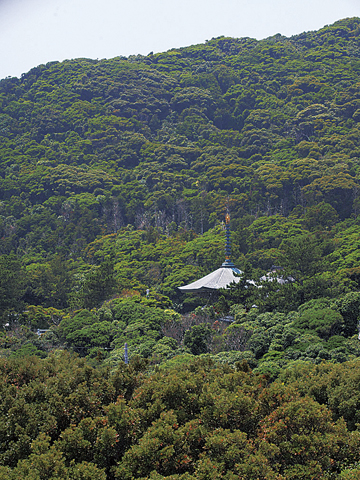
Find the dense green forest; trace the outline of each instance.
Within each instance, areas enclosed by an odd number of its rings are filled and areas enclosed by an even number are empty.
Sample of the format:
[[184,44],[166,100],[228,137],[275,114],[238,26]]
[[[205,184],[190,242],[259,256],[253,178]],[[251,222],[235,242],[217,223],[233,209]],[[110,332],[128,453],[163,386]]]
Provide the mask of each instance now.
[[338,364],[304,364],[285,372],[273,383],[266,376],[250,372],[247,364],[238,362],[235,367],[217,365],[207,358],[188,359],[161,366],[151,375],[147,374],[145,361],[133,361],[127,366],[120,364],[112,373],[105,367],[91,368],[85,361],[61,351],[44,359],[0,359],[1,390],[0,427],[0,480],[72,480],[141,479],[158,480],[259,479],[263,480],[314,479],[359,479],[359,460],[360,436],[356,427],[360,409],[359,378],[359,360]]
[[[289,38],[278,35],[262,40],[220,37],[201,44],[160,53],[102,60],[78,59],[40,65],[20,77],[0,79],[0,370],[2,394],[0,404],[0,479],[107,479],[192,480],[360,478],[359,430],[360,360],[359,324],[360,314],[360,18],[352,18]],[[181,294],[177,288],[217,269],[224,260],[225,233],[224,213],[231,213],[232,260],[243,273],[238,284],[211,297]],[[128,343],[130,364],[124,365],[124,343]],[[268,275],[273,266],[281,267],[274,276]],[[233,317],[233,323],[223,322],[222,317]],[[278,276],[292,281],[278,283]]]

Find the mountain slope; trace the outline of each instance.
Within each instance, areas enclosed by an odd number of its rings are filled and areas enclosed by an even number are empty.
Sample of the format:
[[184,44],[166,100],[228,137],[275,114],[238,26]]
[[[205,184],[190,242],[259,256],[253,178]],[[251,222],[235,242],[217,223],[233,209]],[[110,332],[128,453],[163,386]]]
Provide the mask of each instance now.
[[[230,208],[233,220],[235,257],[240,262],[245,254],[255,266],[267,269],[276,259],[281,241],[300,233],[334,228],[330,238],[336,236],[338,222],[357,217],[359,206],[358,192],[360,97],[360,18],[339,21],[316,32],[310,32],[288,38],[278,35],[261,41],[220,37],[202,44],[152,55],[98,61],[85,59],[49,63],[35,68],[20,78],[7,78],[0,82],[0,254],[17,253],[30,271],[47,270],[57,254],[71,275],[89,271],[91,263],[97,260],[87,256],[91,242],[128,225],[160,235],[172,235],[191,230],[200,235],[221,222],[226,205]],[[159,288],[167,274],[159,267],[162,275],[152,284]],[[200,258],[193,263],[205,272],[209,269]],[[33,292],[27,297],[41,303]],[[332,253],[324,247],[323,255]]]

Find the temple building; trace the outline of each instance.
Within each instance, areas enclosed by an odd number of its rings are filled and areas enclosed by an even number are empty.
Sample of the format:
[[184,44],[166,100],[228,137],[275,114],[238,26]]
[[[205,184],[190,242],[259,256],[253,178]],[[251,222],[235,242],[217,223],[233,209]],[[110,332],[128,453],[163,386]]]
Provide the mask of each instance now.
[[285,269],[282,268],[284,267],[276,266],[272,266],[271,270],[265,275],[259,278],[261,282],[270,281],[275,281],[279,284],[282,285],[286,284],[290,282],[295,282],[295,280],[292,276],[284,277],[278,273]]
[[233,282],[238,283],[240,280],[240,276],[235,276],[243,273],[241,270],[237,269],[231,260],[230,221],[230,217],[227,212],[225,219],[226,235],[225,260],[221,266],[221,267],[209,274],[187,285],[180,287],[178,287],[181,292],[186,293],[199,293],[214,292],[220,289],[226,288]]

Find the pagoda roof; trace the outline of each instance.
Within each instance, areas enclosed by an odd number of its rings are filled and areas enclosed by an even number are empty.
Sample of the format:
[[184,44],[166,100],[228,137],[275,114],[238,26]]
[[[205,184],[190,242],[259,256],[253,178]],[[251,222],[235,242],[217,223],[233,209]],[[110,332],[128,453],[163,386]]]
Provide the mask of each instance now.
[[[230,259],[231,253],[230,230],[230,214],[227,212],[225,219],[226,238],[225,253],[225,260],[221,266],[221,267],[209,274],[187,285],[178,288],[181,292],[188,293],[195,293],[210,292],[228,288],[231,283],[238,283],[240,280],[240,276],[243,272],[235,267],[233,263]],[[253,283],[251,280],[247,282]]]
[[187,285],[177,288],[181,291],[185,293],[200,292],[209,292],[221,289],[225,289],[233,282],[238,283],[241,277],[235,276],[244,273],[238,269],[230,262],[224,262],[221,267],[207,275]]

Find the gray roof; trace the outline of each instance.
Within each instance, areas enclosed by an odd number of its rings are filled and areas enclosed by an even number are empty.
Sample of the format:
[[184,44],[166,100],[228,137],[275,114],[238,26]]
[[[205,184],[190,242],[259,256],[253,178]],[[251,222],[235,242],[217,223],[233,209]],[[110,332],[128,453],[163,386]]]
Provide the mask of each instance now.
[[235,274],[239,275],[243,272],[236,268],[227,266],[223,266],[218,269],[196,281],[182,287],[178,287],[180,291],[185,293],[200,292],[208,292],[213,290],[217,290],[221,288],[226,288],[233,282],[237,283],[240,281],[240,277],[235,276]]
[[262,282],[269,281],[276,281],[278,284],[283,285],[290,282],[294,282],[295,280],[293,277],[289,276],[285,278],[283,276],[279,275],[277,275],[277,273],[273,271],[269,272],[260,278],[261,283]]

